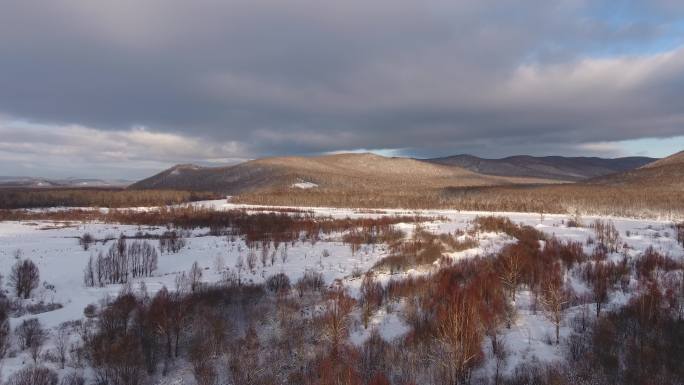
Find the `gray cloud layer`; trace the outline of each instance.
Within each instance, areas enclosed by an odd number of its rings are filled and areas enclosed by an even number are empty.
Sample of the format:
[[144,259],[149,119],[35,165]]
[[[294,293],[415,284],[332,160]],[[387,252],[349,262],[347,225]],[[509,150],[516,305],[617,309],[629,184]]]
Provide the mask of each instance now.
[[[82,0],[54,0],[40,3],[19,0],[4,2],[0,14],[0,113],[5,115],[2,144],[6,148],[17,133],[13,120],[33,122],[74,146],[73,126],[105,135],[137,135],[133,127],[146,127],[151,134],[173,136],[190,149],[161,145],[149,154],[137,147],[116,149],[130,162],[151,161],[165,163],[188,159],[227,158],[358,149],[399,149],[405,153],[425,155],[475,151],[488,155],[522,152],[572,152],[589,143],[684,135],[684,50],[675,48],[681,44],[683,6],[677,1],[630,2],[617,8],[614,1],[562,0],[497,1],[493,0],[413,1],[398,0],[348,1],[293,0],[197,1],[168,0],[97,2]],[[21,144],[33,144],[24,131]]]

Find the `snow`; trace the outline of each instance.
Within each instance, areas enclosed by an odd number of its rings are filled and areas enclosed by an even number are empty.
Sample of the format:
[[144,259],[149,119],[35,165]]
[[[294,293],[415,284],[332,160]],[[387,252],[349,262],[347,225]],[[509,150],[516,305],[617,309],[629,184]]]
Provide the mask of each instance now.
[[[518,293],[516,300],[517,314],[515,322],[510,329],[502,328],[502,340],[509,354],[505,373],[510,373],[520,363],[535,359],[541,362],[550,362],[562,359],[560,348],[555,342],[555,326],[549,322],[541,310],[534,312],[531,308],[532,297],[529,291],[523,291]],[[563,324],[560,329],[561,338],[566,337],[570,332],[570,328]]]
[[[141,229],[139,226],[92,224],[46,230],[41,230],[43,223],[0,222],[0,271],[8,272],[15,261],[14,252],[21,249],[24,257],[31,258],[40,268],[41,280],[55,285],[55,292],[40,289],[36,296],[40,300],[62,303],[65,308],[36,316],[46,325],[53,327],[82,313],[83,308],[90,303],[96,303],[105,294],[115,295],[121,289],[121,285],[109,285],[104,288],[83,288],[82,272],[90,256],[107,251],[113,241],[93,245],[89,251],[83,251],[75,238],[88,231],[96,238],[117,237],[121,234],[132,236]],[[327,283],[350,275],[355,266],[365,271],[388,253],[384,246],[364,247],[353,256],[349,247],[334,238],[313,244],[297,242],[294,246],[287,245],[287,261],[283,263],[278,250],[274,265],[270,266],[270,252],[267,266],[261,267],[260,251],[256,251],[259,260],[253,273],[245,270],[241,274],[243,282],[262,282],[271,275],[282,272],[288,275],[293,281],[299,278],[308,270],[320,271]],[[178,254],[161,254],[154,276],[133,281],[133,287],[137,286],[139,281],[144,281],[151,294],[165,286],[174,288],[176,275],[188,270],[195,260],[205,269],[203,279],[208,282],[219,281],[225,271],[234,271],[238,258],[247,258],[248,249],[245,243],[237,238],[233,243],[226,237],[205,236],[207,230],[196,230],[186,239],[187,245]],[[224,258],[224,268],[217,270],[215,265],[218,255]],[[162,233],[166,228],[142,228],[143,232]],[[329,256],[324,257],[324,250],[328,250]]]
[[[140,231],[161,234],[166,228],[150,228],[137,226],[95,223],[68,223],[39,222],[0,222],[0,271],[5,277],[15,262],[15,253],[20,250],[24,258],[31,258],[40,268],[41,285],[31,302],[62,303],[61,309],[35,315],[27,315],[9,320],[12,328],[26,318],[38,318],[44,326],[54,329],[64,322],[83,318],[83,310],[86,305],[100,302],[108,296],[115,296],[121,289],[121,285],[87,288],[83,284],[83,270],[90,256],[107,250],[112,242],[99,242],[86,252],[80,247],[76,238],[89,231],[95,238],[118,237],[120,233],[131,236]],[[337,279],[342,279],[352,295],[357,296],[361,280],[352,276],[354,270],[366,271],[389,252],[384,245],[364,246],[353,255],[337,233],[312,244],[300,242],[287,245],[287,262],[282,262],[279,248],[273,265],[261,266],[260,250],[256,250],[258,262],[255,272],[241,271],[242,281],[262,282],[273,274],[284,272],[294,282],[309,270],[320,272],[328,285]],[[135,280],[131,286],[135,288],[143,281],[151,295],[164,286],[175,289],[175,277],[188,269],[196,260],[203,269],[203,281],[216,283],[228,272],[235,272],[236,260],[247,257],[248,249],[243,239],[208,235],[208,229],[196,229],[186,238],[187,244],[178,254],[161,254],[154,276]],[[422,227],[437,234],[466,230],[476,216],[488,215],[507,216],[514,222],[533,226],[539,230],[565,241],[578,241],[584,243],[595,234],[591,228],[568,228],[563,224],[569,218],[564,215],[540,215],[536,213],[510,213],[464,212],[452,210],[366,210],[346,208],[297,207],[319,216],[339,218],[378,217],[388,215],[417,215],[441,218]],[[532,357],[545,361],[561,359],[560,347],[548,341],[555,338],[554,326],[540,313],[535,314],[529,309],[530,293],[521,292],[517,301],[518,315],[512,327],[501,332],[510,353],[506,367],[509,372],[516,364]],[[629,246],[628,257],[634,257],[651,245],[661,253],[675,257],[684,255],[670,221],[610,218],[620,232],[622,241]],[[400,337],[410,330],[401,318],[401,305],[390,308],[381,308],[371,317],[368,329],[358,325],[351,333],[352,343],[361,344],[375,328],[387,341]],[[482,232],[478,237],[479,244],[476,248],[447,254],[454,260],[492,254],[515,240],[503,234]],[[192,203],[194,205],[216,210],[241,209],[262,212],[270,207],[234,204],[224,199]],[[30,360],[25,352],[5,361],[2,373],[4,379]],[[376,274],[381,283],[414,274],[429,274],[430,267],[393,275]],[[630,299],[619,291],[611,295],[611,306],[619,306]],[[581,281],[569,275],[569,282],[577,293],[588,290]],[[561,327],[561,338],[571,333],[568,321],[576,308],[569,311]],[[416,226],[410,222],[395,225],[410,234]],[[309,181],[292,185],[297,188],[312,188],[317,186]],[[589,224],[599,217],[583,217],[584,224]],[[609,257],[618,261],[623,255],[613,254]],[[54,291],[42,285],[42,281],[54,286]],[[482,370],[492,370],[490,361]],[[585,246],[585,252],[591,252],[592,246]]]
[[[454,261],[457,261],[461,259],[470,258],[477,256],[486,256],[494,254],[501,250],[505,245],[515,243],[515,239],[505,234],[497,233],[480,233],[478,239],[479,244],[477,247],[456,252],[449,253],[445,254]],[[463,241],[463,236],[458,239]]]
[[410,331],[409,326],[402,320],[400,315],[396,310],[388,312],[387,306],[378,310],[369,320],[367,328],[362,325],[357,325],[357,327],[350,335],[351,342],[356,345],[362,345],[370,336],[372,332],[377,330],[382,338],[388,342],[401,337],[405,334]]
[[307,189],[318,187],[318,185],[314,183],[310,182],[299,182],[291,185],[292,188]]

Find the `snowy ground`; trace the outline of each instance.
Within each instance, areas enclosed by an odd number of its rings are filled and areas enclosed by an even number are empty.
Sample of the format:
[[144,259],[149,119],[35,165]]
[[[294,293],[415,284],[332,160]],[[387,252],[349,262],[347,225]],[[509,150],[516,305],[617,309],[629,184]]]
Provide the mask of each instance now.
[[[121,289],[120,285],[110,285],[103,288],[86,288],[83,284],[83,270],[90,256],[108,249],[112,242],[94,244],[88,252],[81,249],[76,238],[89,231],[96,238],[117,237],[121,234],[132,236],[139,230],[152,233],[164,232],[166,228],[143,228],[136,226],[89,223],[57,224],[50,222],[0,222],[0,274],[7,276],[18,255],[32,259],[40,268],[41,284],[32,301],[63,304],[63,308],[49,312],[10,319],[13,330],[23,319],[37,317],[45,327],[54,329],[64,322],[83,318],[83,308],[90,303],[97,303],[107,296],[114,296]],[[353,272],[365,271],[388,253],[385,246],[365,246],[353,256],[349,247],[341,242],[339,234],[313,244],[300,242],[287,246],[287,261],[283,262],[278,249],[275,263],[262,266],[259,256],[256,269],[252,272],[245,268],[241,275],[244,281],[260,282],[276,273],[285,272],[293,282],[309,270],[321,272],[328,284],[336,279],[344,279],[352,294],[357,294],[361,279],[351,277]],[[203,280],[209,282],[219,281],[227,271],[235,271],[236,261],[247,256],[248,250],[243,241],[223,236],[208,236],[206,229],[192,231],[185,248],[175,254],[161,254],[155,276],[142,279],[151,295],[163,286],[174,288],[176,275],[188,270],[195,260],[204,269]],[[564,224],[568,217],[563,215],[547,215],[516,213],[463,212],[443,210],[371,210],[313,208],[308,209],[317,216],[354,217],[393,215],[416,215],[442,217],[439,221],[424,224],[424,228],[437,234],[467,229],[472,219],[479,215],[492,215],[506,216],[515,222],[534,226],[539,230],[562,239],[584,242],[595,234],[591,228],[567,228]],[[511,354],[507,368],[512,369],[515,363],[535,356],[542,360],[553,360],[560,356],[560,347],[549,344],[554,328],[541,314],[534,314],[528,309],[529,293],[522,292],[517,304],[519,308],[517,322],[502,335]],[[677,244],[671,222],[611,218],[620,232],[621,238],[629,247],[628,255],[635,256],[650,245],[662,253],[677,257],[684,255],[684,250]],[[384,308],[372,317],[369,329],[357,328],[351,334],[352,342],[359,344],[370,334],[370,329],[377,328],[381,335],[389,340],[400,336],[409,329],[403,322],[400,307],[395,307],[393,312]],[[491,254],[513,239],[502,234],[487,233],[478,235],[480,244],[477,248],[451,254],[454,259]],[[4,378],[31,361],[26,352],[17,352],[16,358],[5,358],[2,373]],[[263,212],[263,207],[231,204],[224,200],[195,203],[197,205],[218,210],[250,208]],[[398,224],[410,234],[414,224]],[[561,335],[567,335],[570,331],[567,321],[561,330]],[[584,217],[584,222],[589,225],[596,217]],[[617,303],[626,300],[615,295],[611,300]],[[384,275],[379,279],[384,282],[391,277]],[[414,272],[406,274],[423,274],[427,271]],[[586,247],[586,252],[591,252],[591,247]]]

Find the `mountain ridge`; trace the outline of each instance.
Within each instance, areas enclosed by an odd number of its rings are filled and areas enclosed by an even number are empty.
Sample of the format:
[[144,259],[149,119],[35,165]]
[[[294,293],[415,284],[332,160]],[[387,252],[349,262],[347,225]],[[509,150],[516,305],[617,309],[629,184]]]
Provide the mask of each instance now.
[[631,157],[613,158],[587,157],[541,156],[518,155],[495,159],[483,158],[466,154],[461,154],[446,157],[422,159],[427,162],[463,167],[471,171],[488,175],[530,177],[549,179],[563,181],[574,182],[642,167],[657,160],[656,158],[642,157]]
[[120,179],[80,178],[47,178],[37,177],[15,176],[0,176],[0,188],[67,188],[90,187],[125,187],[133,183],[132,181]]

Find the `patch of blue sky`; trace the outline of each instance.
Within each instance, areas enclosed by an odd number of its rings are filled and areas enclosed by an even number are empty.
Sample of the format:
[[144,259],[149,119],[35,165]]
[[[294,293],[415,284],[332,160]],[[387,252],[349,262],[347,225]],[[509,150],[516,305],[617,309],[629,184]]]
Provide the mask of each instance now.
[[672,51],[684,46],[684,6],[677,8],[658,6],[657,2],[645,1],[613,0],[592,2],[584,15],[587,19],[596,21],[613,30],[616,39],[611,39],[610,44],[588,44],[586,55],[594,57],[607,57],[631,55],[652,55]]
[[645,156],[662,158],[684,150],[684,135],[668,138],[645,138],[621,141],[617,143],[624,154],[634,156]]

